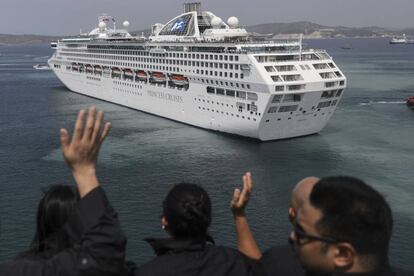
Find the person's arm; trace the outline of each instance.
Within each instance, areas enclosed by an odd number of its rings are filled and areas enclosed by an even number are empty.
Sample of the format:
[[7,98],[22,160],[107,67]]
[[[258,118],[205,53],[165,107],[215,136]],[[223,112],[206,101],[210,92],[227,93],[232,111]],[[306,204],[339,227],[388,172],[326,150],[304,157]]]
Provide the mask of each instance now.
[[90,111],[85,126],[85,111],[80,111],[75,126],[74,133],[70,141],[67,129],[60,129],[60,137],[63,156],[75,179],[81,199],[75,207],[67,223],[63,229],[78,242],[74,247],[64,250],[45,262],[25,261],[17,261],[6,263],[0,265],[0,275],[26,275],[35,276],[40,275],[44,276],[59,275],[119,275],[124,268],[126,238],[120,226],[117,215],[111,206],[102,188],[100,188],[96,172],[96,164],[100,147],[108,133],[111,125],[106,123],[102,131],[103,112],[96,114],[96,110],[93,106]]
[[253,184],[251,178],[251,173],[247,172],[243,177],[243,190],[241,191],[237,187],[234,191],[233,198],[231,202],[231,207],[233,214],[235,223],[237,239],[238,250],[247,256],[255,260],[259,260],[261,258],[261,254],[260,250],[257,245],[249,226],[245,212],[246,207],[251,193]]
[[106,123],[101,132],[101,126],[104,115],[102,111],[99,111],[96,115],[96,108],[91,106],[86,123],[84,123],[86,111],[81,110],[78,115],[71,141],[69,138],[68,131],[63,128],[60,131],[60,137],[63,156],[68,166],[71,170],[76,183],[81,198],[98,186],[99,184],[96,173],[96,167],[99,150],[109,131],[111,126],[111,123]]

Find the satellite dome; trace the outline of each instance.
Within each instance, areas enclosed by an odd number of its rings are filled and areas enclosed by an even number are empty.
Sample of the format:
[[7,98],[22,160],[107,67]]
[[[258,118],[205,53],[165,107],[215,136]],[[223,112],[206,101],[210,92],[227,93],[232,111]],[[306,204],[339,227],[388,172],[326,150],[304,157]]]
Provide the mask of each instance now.
[[222,23],[222,19],[219,17],[213,17],[211,20],[211,24],[214,28],[218,28]]
[[227,21],[227,24],[232,28],[237,28],[239,24],[239,19],[237,17],[231,16],[233,17],[229,17]]
[[130,24],[128,21],[124,21],[123,24],[124,27],[127,28],[131,25]]
[[102,21],[101,22],[100,21],[98,25],[99,29],[101,29],[102,30],[106,28],[106,23]]

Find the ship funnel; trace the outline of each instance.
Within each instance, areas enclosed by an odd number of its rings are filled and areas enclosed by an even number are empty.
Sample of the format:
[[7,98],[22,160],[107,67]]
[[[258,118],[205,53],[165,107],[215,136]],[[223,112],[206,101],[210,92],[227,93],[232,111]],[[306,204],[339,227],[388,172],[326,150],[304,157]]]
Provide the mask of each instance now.
[[201,2],[194,2],[192,3],[184,3],[184,13],[186,13],[196,11],[197,13],[197,15],[201,15]]

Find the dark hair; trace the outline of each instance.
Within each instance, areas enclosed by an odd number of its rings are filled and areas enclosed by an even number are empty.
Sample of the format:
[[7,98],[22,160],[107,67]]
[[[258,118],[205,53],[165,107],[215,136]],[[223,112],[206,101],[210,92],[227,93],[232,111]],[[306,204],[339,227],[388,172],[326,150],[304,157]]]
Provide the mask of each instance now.
[[391,209],[381,194],[365,183],[361,180],[351,177],[328,177],[320,180],[314,187],[310,196],[310,201],[313,206],[321,210],[323,217],[317,222],[316,227],[322,235],[329,236],[341,241],[345,241],[351,243],[359,255],[374,257],[375,263],[388,261],[388,249],[393,227],[393,221]]
[[197,185],[188,183],[179,183],[172,188],[167,195],[163,203],[163,214],[168,222],[168,229],[173,236],[177,238],[182,238],[203,236],[207,234],[207,229],[211,222],[211,201],[206,191],[201,187]]
[[62,229],[62,227],[68,219],[75,205],[79,199],[79,197],[75,189],[71,186],[59,185],[53,185],[48,189],[39,203],[37,213],[37,223],[35,235],[31,245],[31,252],[37,254],[43,254],[43,257],[48,258],[64,249],[72,246],[72,242],[68,236]]

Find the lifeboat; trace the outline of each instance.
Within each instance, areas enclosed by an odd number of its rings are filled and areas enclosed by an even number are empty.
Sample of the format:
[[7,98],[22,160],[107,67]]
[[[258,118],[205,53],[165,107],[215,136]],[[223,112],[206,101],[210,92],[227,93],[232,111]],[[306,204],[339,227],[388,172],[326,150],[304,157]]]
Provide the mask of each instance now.
[[138,80],[147,80],[147,76],[146,72],[142,70],[138,70],[137,72],[136,70],[136,76]]
[[95,67],[95,72],[101,72],[102,70],[101,66],[99,65],[95,65],[94,69]]
[[132,77],[131,78],[133,77],[133,73],[131,69],[124,69],[124,75],[128,77]]
[[170,80],[176,85],[180,85],[181,86],[186,85],[188,84],[188,80],[185,76],[181,75],[174,74],[170,76]]
[[166,79],[164,74],[160,72],[153,72],[151,75],[152,78],[154,82],[160,83],[165,82]]
[[112,78],[117,77],[115,78],[120,78],[121,76],[121,70],[119,68],[115,67],[113,67],[111,71],[111,74]]
[[413,109],[414,109],[414,96],[411,96],[407,98],[406,102],[407,106]]
[[72,63],[72,70],[74,71],[78,71],[79,67],[77,63]]
[[115,74],[120,74],[121,72],[121,70],[119,68],[115,67],[112,68],[112,73]]
[[85,67],[85,71],[88,72],[92,72],[93,70],[93,69],[92,65],[88,64],[86,64]]

